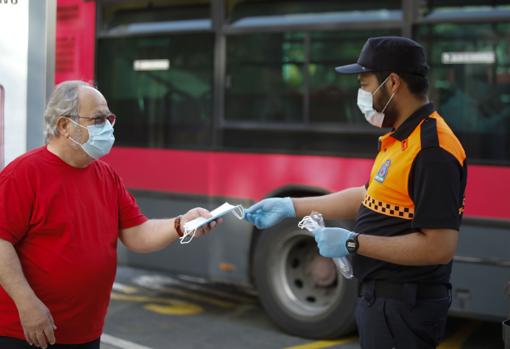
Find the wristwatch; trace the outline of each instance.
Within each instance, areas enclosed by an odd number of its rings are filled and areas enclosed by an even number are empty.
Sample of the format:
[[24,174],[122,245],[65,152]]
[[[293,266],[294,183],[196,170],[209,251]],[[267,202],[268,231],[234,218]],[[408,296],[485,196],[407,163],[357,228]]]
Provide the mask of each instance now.
[[354,233],[350,235],[350,236],[346,241],[346,247],[347,251],[351,254],[355,254],[357,251],[359,247],[358,236],[360,235],[356,233]]

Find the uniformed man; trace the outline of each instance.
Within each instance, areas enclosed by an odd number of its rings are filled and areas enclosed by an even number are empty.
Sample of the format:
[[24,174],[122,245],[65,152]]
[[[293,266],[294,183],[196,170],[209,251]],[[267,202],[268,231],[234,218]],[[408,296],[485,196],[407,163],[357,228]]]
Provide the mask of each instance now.
[[338,228],[320,228],[314,232],[320,253],[326,257],[339,257],[351,255],[355,274],[361,286],[355,314],[362,348],[389,349],[435,348],[443,335],[451,299],[450,275],[463,211],[463,200],[466,181],[466,156],[462,145],[428,99],[428,69],[424,49],[415,41],[401,37],[375,37],[369,38],[363,47],[357,63],[336,68],[337,72],[343,74],[357,74],[360,85],[357,100],[360,109],[369,123],[377,127],[392,127],[391,131],[379,138],[379,149],[367,185],[318,197],[300,198],[268,198],[247,209],[246,219],[260,228],[270,227],[285,218],[306,216],[313,210],[322,213],[326,219],[356,219],[354,231]]

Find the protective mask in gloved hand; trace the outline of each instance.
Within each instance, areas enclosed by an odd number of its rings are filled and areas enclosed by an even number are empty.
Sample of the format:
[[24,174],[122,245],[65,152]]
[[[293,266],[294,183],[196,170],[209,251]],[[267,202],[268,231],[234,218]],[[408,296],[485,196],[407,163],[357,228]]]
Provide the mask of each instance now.
[[[309,216],[305,216],[298,224],[299,229],[305,229],[315,234],[316,231],[325,227],[323,216],[318,212],[312,211]],[[350,261],[347,257],[340,257],[336,258],[332,258],[338,270],[346,279],[350,279],[354,276],[353,271],[352,265]]]

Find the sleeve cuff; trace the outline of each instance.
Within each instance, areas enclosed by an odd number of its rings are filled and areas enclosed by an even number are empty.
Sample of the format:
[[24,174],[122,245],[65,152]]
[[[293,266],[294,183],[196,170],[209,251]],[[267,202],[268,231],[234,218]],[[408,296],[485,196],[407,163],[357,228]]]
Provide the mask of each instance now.
[[9,233],[4,230],[0,230],[0,239],[3,240],[4,240],[12,244],[13,246],[17,241],[17,239],[12,236],[13,235]]
[[120,225],[120,229],[126,229],[131,228],[135,226],[137,226],[146,222],[148,219],[145,215],[141,215],[136,217],[122,221]]

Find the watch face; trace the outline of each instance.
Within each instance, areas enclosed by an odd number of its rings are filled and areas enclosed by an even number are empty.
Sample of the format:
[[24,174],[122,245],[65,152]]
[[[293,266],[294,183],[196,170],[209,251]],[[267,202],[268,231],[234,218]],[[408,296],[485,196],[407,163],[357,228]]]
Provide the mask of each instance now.
[[349,239],[348,241],[347,239],[346,245],[347,249],[350,253],[355,252],[356,252],[358,245],[357,241],[353,239]]

